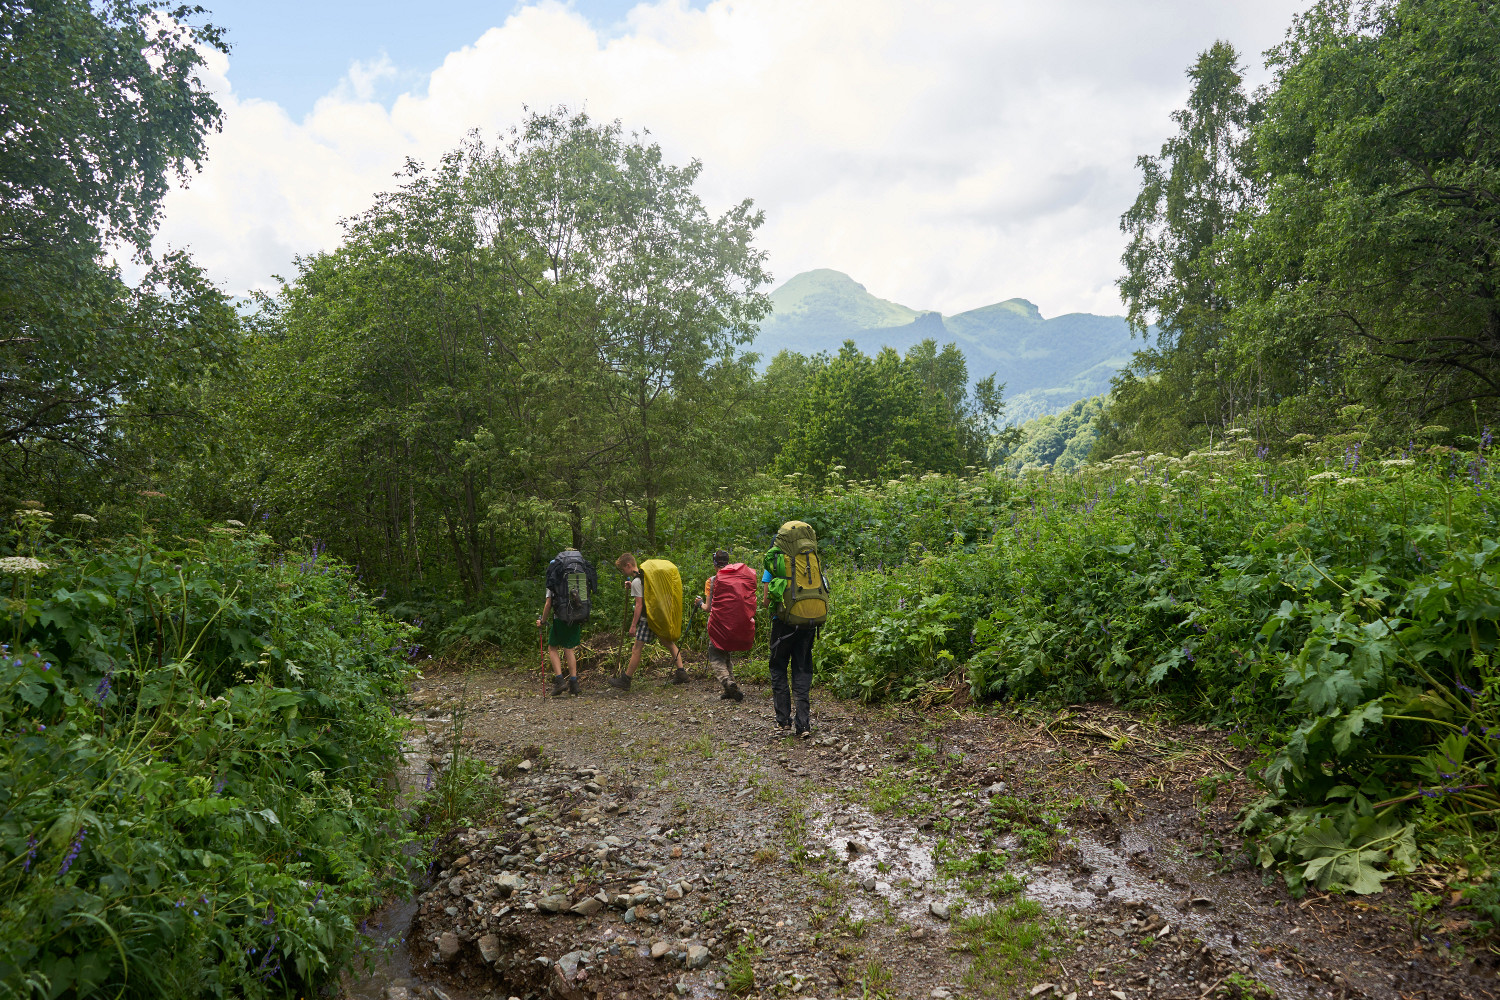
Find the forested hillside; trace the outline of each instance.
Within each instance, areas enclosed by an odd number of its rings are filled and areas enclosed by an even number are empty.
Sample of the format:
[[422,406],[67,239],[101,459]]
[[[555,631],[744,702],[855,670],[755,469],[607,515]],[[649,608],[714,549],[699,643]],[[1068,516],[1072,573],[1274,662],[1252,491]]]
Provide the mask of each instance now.
[[[566,107],[521,110],[499,137],[474,134],[434,163],[412,163],[322,251],[299,258],[276,289],[243,309],[186,253],[151,253],[165,191],[199,164],[222,113],[201,81],[205,57],[227,43],[202,12],[155,3],[0,3],[0,487],[10,526],[1,536],[0,997],[312,996],[374,947],[359,925],[382,900],[409,893],[433,845],[526,817],[503,811],[491,771],[460,769],[458,736],[426,787],[397,795],[405,694],[419,667],[534,669],[544,566],[562,546],[580,547],[603,578],[585,640],[614,643],[631,615],[613,560],[624,551],[673,559],[696,595],[719,547],[756,566],[785,519],[815,527],[835,598],[813,653],[820,694],[926,712],[917,756],[942,757],[942,705],[1016,711],[1042,740],[1054,712],[1086,702],[1211,729],[1246,756],[1257,791],[1236,818],[1247,857],[1297,894],[1405,889],[1414,948],[1437,950],[1429,910],[1461,906],[1443,962],[1491,947],[1500,916],[1500,578],[1494,437],[1500,402],[1500,12],[1469,0],[1319,0],[1269,55],[1270,85],[1249,92],[1238,51],[1220,41],[1188,68],[1190,95],[1120,222],[1128,242],[1119,285],[1140,349],[1106,316],[1043,317],[1022,299],[947,318],[878,300],[837,272],[810,272],[772,293],[753,200],[708,209],[698,160],[676,161],[646,132]],[[992,844],[948,870],[1002,901],[1022,888]],[[743,676],[763,677],[768,655],[763,621]],[[1197,774],[1206,801],[1233,774]],[[823,862],[790,850],[788,878]],[[577,884],[616,902],[593,870]],[[136,258],[136,281],[110,261]]]
[[1075,402],[1063,412],[1036,417],[1020,425],[1014,442],[997,441],[991,455],[992,464],[997,468],[1014,473],[1032,469],[1051,468],[1064,473],[1075,471],[1089,462],[1096,445],[1098,427],[1107,407],[1108,397],[1097,396]]

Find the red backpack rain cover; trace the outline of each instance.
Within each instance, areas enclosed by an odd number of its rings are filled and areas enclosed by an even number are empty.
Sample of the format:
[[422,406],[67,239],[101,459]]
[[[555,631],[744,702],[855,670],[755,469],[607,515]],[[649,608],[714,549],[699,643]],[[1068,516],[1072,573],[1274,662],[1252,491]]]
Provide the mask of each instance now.
[[733,563],[719,570],[713,580],[708,630],[710,640],[718,648],[727,651],[748,651],[754,646],[757,578],[755,572],[743,563]]

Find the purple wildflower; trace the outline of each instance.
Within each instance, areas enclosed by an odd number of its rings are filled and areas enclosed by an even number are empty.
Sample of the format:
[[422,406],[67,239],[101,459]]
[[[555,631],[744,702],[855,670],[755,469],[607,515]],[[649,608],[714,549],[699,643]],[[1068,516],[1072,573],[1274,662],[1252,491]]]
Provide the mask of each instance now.
[[23,872],[29,872],[37,854],[37,841],[34,835],[28,838],[28,850],[23,868]]
[[80,827],[71,847],[62,864],[59,875],[66,875],[80,854],[87,827]]

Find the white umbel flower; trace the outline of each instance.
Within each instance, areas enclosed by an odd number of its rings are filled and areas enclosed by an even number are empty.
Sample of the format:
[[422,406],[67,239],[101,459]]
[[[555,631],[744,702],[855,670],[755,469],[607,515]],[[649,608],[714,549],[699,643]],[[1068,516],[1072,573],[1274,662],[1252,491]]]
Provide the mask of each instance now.
[[17,575],[34,574],[43,572],[49,568],[47,564],[32,557],[18,556],[0,558],[0,573]]

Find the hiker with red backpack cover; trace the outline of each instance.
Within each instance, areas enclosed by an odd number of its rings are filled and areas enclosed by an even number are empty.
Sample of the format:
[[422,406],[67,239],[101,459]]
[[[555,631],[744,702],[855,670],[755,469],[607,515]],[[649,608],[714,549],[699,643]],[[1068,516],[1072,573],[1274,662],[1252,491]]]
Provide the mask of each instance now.
[[717,573],[705,583],[705,597],[695,599],[695,608],[708,607],[709,665],[722,687],[721,699],[743,700],[743,695],[733,676],[731,658],[732,652],[748,652],[754,646],[757,597],[755,572],[743,563],[730,563],[727,551],[719,550],[713,555]]

